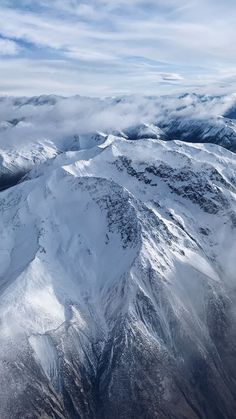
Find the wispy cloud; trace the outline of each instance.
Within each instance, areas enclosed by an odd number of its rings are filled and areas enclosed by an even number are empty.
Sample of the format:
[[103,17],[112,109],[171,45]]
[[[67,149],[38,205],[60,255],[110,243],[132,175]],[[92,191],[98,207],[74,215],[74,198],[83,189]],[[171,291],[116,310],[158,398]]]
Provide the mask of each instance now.
[[[139,92],[160,92],[179,89],[192,89],[213,83],[227,83],[233,86],[232,78],[236,64],[236,44],[232,42],[236,35],[236,7],[233,0],[226,0],[223,7],[220,0],[138,0],[92,0],[88,1],[68,0],[39,0],[35,2],[31,0],[3,0],[0,7],[0,34],[8,45],[9,56],[19,52],[20,44],[19,65],[22,71],[22,77],[15,92],[22,92],[24,67],[25,62],[25,80],[31,72],[32,84],[25,85],[26,93],[41,93],[40,81],[45,82],[45,90],[51,82],[51,92],[60,93],[66,90],[66,86],[71,84],[71,76],[77,93],[83,93],[104,95],[109,94]],[[0,63],[0,75],[6,77],[6,86],[11,84],[17,87],[17,74],[7,75],[7,67],[11,68],[11,59],[5,58]],[[49,70],[48,75],[43,71],[45,60]],[[8,89],[1,83],[0,88],[5,94]],[[64,75],[64,86],[61,78],[61,70]],[[55,76],[52,83],[52,72]],[[68,95],[72,91],[68,87]]]

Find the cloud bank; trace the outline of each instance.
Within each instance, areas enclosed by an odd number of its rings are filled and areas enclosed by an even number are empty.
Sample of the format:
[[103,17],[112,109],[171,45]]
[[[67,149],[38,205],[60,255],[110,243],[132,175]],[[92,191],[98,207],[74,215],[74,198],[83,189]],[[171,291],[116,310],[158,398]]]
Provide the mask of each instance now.
[[127,97],[100,99],[76,96],[70,98],[54,96],[47,96],[17,99],[9,97],[0,99],[0,122],[1,148],[20,147],[25,144],[46,140],[53,141],[59,148],[64,144],[69,144],[76,136],[103,132],[107,134],[132,128],[144,124],[155,124],[160,127],[167,122],[169,126],[174,121],[198,121],[202,125],[207,122],[209,128],[211,124],[216,127],[220,124],[223,130],[225,126],[225,119],[220,117],[232,109],[236,113],[236,94],[217,96],[213,96],[190,94],[188,95],[168,95],[160,97],[135,95]]

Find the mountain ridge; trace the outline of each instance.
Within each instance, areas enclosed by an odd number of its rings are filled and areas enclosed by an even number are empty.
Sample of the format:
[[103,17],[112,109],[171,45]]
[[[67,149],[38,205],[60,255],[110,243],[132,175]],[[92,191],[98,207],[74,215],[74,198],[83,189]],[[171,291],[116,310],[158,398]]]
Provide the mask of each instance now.
[[0,199],[2,237],[0,305],[2,348],[0,352],[2,381],[0,401],[0,415],[4,417],[103,418],[142,418],[232,418],[235,410],[236,374],[234,365],[235,343],[235,294],[233,261],[235,256],[236,201],[235,154],[213,144],[195,144],[146,138],[132,141],[125,137],[110,135],[96,145],[83,150],[62,152],[33,167],[20,183],[2,192]]

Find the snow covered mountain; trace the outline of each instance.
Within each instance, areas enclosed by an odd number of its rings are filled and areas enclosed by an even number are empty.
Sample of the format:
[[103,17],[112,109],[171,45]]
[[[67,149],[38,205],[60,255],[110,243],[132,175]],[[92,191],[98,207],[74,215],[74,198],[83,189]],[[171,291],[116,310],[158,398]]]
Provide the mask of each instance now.
[[[60,137],[60,120],[54,132],[47,126],[47,140],[40,138],[46,132],[31,130],[29,141],[14,142],[15,127],[7,127],[1,134],[3,138],[2,167],[20,176],[13,186],[5,183],[0,194],[0,229],[1,233],[0,270],[0,418],[89,418],[233,419],[236,411],[236,311],[235,263],[236,251],[236,156],[230,151],[214,144],[198,144],[166,140],[166,130],[150,122],[120,124],[120,113],[109,133],[100,120],[107,113],[106,105],[97,102],[106,109],[100,113],[98,126],[89,126],[87,131],[78,128],[77,137],[72,136],[76,125],[70,123]],[[54,116],[57,99],[44,98],[35,107],[52,106]],[[127,99],[122,99],[122,109],[127,111]],[[31,125],[37,126],[30,108]],[[39,139],[34,144],[35,132]],[[20,101],[21,109],[32,104],[23,105]]]

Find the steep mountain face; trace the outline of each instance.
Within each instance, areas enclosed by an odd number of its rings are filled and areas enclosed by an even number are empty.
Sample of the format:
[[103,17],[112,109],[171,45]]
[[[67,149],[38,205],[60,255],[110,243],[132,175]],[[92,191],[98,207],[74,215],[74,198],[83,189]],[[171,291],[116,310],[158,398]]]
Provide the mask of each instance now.
[[235,152],[236,150],[236,121],[223,117],[219,117],[208,120],[205,118],[201,119],[195,118],[183,118],[180,117],[166,121],[161,122],[160,125],[164,131],[167,139],[179,139],[179,140],[197,143],[212,143],[220,145],[226,148]]
[[16,147],[6,148],[8,147],[0,148],[0,190],[6,189],[9,187],[14,185],[18,182],[36,165],[53,158],[57,155],[59,151],[56,146],[52,142],[48,141],[41,141],[23,147],[19,149]]
[[233,153],[213,144],[189,144],[178,141],[161,141],[162,130],[151,129],[160,137],[149,136],[150,130],[139,127],[139,139],[129,140],[129,136],[121,131],[116,135],[85,135],[79,147],[60,148],[60,152],[55,152],[31,165],[31,170],[14,186],[0,192],[0,229],[2,238],[0,272],[0,418],[91,418],[233,419],[236,411],[236,318],[235,260],[236,254],[236,158]]

